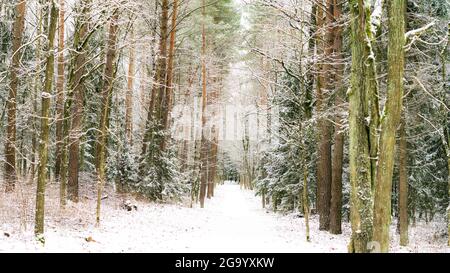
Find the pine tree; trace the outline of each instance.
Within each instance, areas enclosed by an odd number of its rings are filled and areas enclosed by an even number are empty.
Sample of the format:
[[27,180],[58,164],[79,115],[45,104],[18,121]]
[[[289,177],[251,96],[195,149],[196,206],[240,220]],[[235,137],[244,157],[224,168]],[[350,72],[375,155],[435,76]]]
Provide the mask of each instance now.
[[25,19],[26,5],[26,1],[19,1],[15,6],[15,11],[16,15],[13,27],[12,53],[13,51],[12,62],[10,70],[10,78],[9,95],[7,103],[7,132],[5,144],[5,170],[4,174],[6,183],[6,192],[13,191],[17,180],[16,161],[16,110],[17,104],[16,100],[19,81],[21,50],[22,41]]

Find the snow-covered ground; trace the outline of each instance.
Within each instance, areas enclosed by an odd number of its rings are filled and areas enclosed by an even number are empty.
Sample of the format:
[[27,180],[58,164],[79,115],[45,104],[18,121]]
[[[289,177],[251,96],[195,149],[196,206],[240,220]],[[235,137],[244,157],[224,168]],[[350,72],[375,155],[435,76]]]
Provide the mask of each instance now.
[[[50,184],[46,204],[46,243],[43,247],[33,238],[34,200],[34,188],[29,186],[12,194],[0,193],[0,252],[257,252],[346,252],[350,229],[349,224],[343,224],[343,235],[334,235],[318,230],[318,218],[311,217],[311,242],[306,242],[305,235],[304,219],[299,217],[294,213],[286,215],[270,212],[261,208],[260,198],[254,196],[253,192],[241,190],[237,184],[227,183],[216,188],[216,197],[206,201],[204,210],[198,207],[190,208],[184,204],[160,204],[138,201],[132,197],[115,195],[111,188],[107,189],[108,198],[103,201],[101,227],[95,227],[95,187],[83,188],[80,202],[76,204],[70,203],[65,210],[59,209],[57,185]],[[392,251],[401,252],[450,252],[446,245],[446,238],[438,235],[439,228],[431,224],[418,223],[416,227],[410,229],[410,246],[405,248],[398,247],[398,236],[393,232]],[[137,211],[126,211],[119,206],[127,198],[137,205]]]

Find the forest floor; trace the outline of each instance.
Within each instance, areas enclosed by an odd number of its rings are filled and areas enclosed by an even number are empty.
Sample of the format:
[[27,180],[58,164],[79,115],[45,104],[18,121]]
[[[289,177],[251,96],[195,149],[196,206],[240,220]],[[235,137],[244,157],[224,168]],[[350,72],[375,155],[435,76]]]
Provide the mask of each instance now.
[[[250,191],[240,190],[239,185],[226,183],[217,187],[214,198],[206,201],[204,210],[198,207],[190,208],[183,203],[173,204],[162,204],[139,201],[132,197],[114,194],[112,188],[106,188],[107,197],[102,203],[102,222],[99,228],[95,226],[95,183],[90,187],[82,186],[80,203],[69,203],[64,210],[59,209],[58,184],[48,184],[46,203],[46,228],[45,235],[46,243],[44,247],[34,239],[33,232],[34,206],[34,187],[24,186],[11,194],[0,193],[0,252],[245,252],[249,253],[276,252],[346,252],[351,229],[346,222],[343,226],[343,235],[334,235],[318,230],[318,220],[316,216],[311,217],[311,242],[306,242],[304,218],[298,217],[298,213],[284,214],[271,212],[261,208],[261,200]],[[398,235],[393,231],[392,252],[450,252],[446,244],[446,237],[441,235],[446,224],[441,221],[434,223],[417,223],[416,227],[410,229],[410,247],[398,247]],[[137,205],[137,210],[130,211],[124,210],[121,205],[125,199]]]

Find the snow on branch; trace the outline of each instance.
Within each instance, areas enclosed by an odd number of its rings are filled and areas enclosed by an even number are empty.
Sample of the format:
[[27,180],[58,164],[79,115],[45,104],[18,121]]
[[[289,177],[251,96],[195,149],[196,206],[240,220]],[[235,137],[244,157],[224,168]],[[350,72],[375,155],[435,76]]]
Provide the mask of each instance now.
[[412,36],[419,36],[430,28],[435,25],[435,21],[434,21],[420,28],[409,31],[405,34],[405,39],[409,39]]
[[405,41],[408,41],[410,38],[410,42],[405,45],[405,48],[407,52],[411,46],[418,38],[421,35],[429,29],[435,25],[435,21],[432,22],[420,28],[409,31],[405,34]]
[[371,15],[371,19],[372,31],[373,35],[375,36],[377,32],[381,25],[382,14],[383,6],[383,0],[375,0],[373,6],[373,10]]

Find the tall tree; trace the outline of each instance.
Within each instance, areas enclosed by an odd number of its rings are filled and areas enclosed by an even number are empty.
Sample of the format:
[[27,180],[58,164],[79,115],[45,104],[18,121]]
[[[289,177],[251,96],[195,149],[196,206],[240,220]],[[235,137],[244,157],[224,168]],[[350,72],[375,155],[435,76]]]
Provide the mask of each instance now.
[[403,93],[404,57],[405,35],[405,20],[406,0],[393,0],[388,3],[388,54],[388,76],[387,98],[381,122],[379,152],[374,201],[374,225],[373,240],[379,243],[381,252],[388,252],[389,248],[389,232],[391,220],[391,204],[392,182],[394,160],[395,138],[401,117]]
[[[174,0],[173,3],[171,23],[170,37],[169,46],[166,81],[165,87],[166,89],[163,108],[162,123],[162,129],[167,131],[169,126],[169,120],[173,95],[174,86],[173,85],[174,69],[175,47],[177,23],[178,9],[178,0]],[[165,150],[168,136],[166,136],[162,139],[161,148],[163,150]]]
[[72,93],[72,97],[71,118],[69,134],[69,150],[68,173],[68,185],[67,189],[68,197],[71,201],[78,202],[78,195],[79,187],[78,183],[80,148],[80,139],[82,135],[82,122],[84,103],[84,88],[83,83],[85,76],[87,53],[87,44],[89,25],[90,0],[81,0],[77,10],[77,20],[75,26],[75,30],[73,42],[74,54],[71,65],[73,70],[73,75],[70,76],[68,87]]
[[62,155],[63,157],[64,142],[63,137],[64,100],[65,66],[64,50],[65,46],[65,0],[59,0],[59,14],[58,37],[58,46],[57,69],[56,96],[56,148],[55,171],[55,178],[60,181],[60,201],[62,206],[66,205],[65,204],[66,196],[66,179],[61,179],[60,175],[61,173],[61,165],[63,162]]
[[337,113],[335,115],[335,129],[334,140],[335,138],[332,160],[332,178],[331,189],[330,212],[330,232],[334,234],[341,234],[342,208],[342,181],[344,149],[344,125],[343,127],[344,119],[342,115],[344,102],[344,87],[342,83],[344,70],[344,62],[342,54],[342,21],[341,23],[342,4],[337,0],[333,0],[333,16],[335,21],[333,25],[333,52],[334,62],[333,73],[334,85],[336,90],[335,101],[335,105]]
[[332,83],[325,77],[331,70],[331,66],[329,58],[332,54],[332,44],[333,40],[332,23],[333,17],[332,8],[332,0],[326,0],[325,4],[322,2],[317,8],[317,28],[319,33],[318,52],[323,54],[323,60],[318,63],[318,72],[316,86],[318,125],[318,151],[317,174],[317,201],[319,216],[319,230],[328,230],[330,222],[329,215],[330,211],[331,191],[331,131],[330,123],[326,116],[326,105],[330,87]]
[[134,26],[131,27],[130,34],[130,41],[131,43],[129,49],[129,59],[127,79],[127,88],[125,102],[126,107],[125,124],[126,128],[125,129],[127,140],[132,145],[133,118],[132,120],[133,114],[133,93],[135,73],[135,56],[136,46],[134,36]]
[[201,138],[200,159],[201,163],[200,176],[200,197],[199,195],[201,209],[203,208],[205,199],[208,177],[207,170],[208,172],[208,141],[206,133],[207,129],[206,126],[207,118],[206,114],[207,98],[207,93],[206,54],[206,30],[205,26],[206,14],[206,1],[202,0],[202,15],[203,19],[202,24],[202,44],[201,55],[202,77],[202,96],[201,119]]
[[12,52],[13,52],[10,70],[10,76],[9,95],[7,103],[7,131],[5,145],[5,170],[4,174],[6,183],[6,192],[13,191],[17,180],[16,163],[16,110],[17,104],[16,99],[18,87],[19,79],[22,40],[24,28],[26,5],[26,0],[18,1],[15,8],[16,17],[13,26],[13,31]]
[[147,113],[146,126],[143,142],[142,151],[142,156],[146,159],[141,161],[141,171],[145,166],[145,162],[148,162],[149,158],[153,158],[152,156],[148,156],[147,153],[152,154],[157,151],[152,150],[148,151],[148,146],[152,140],[154,141],[155,130],[160,128],[159,119],[161,112],[161,105],[165,90],[167,62],[167,44],[169,13],[169,5],[168,0],[162,0],[161,5],[159,50],[157,60],[156,70],[154,76],[154,83],[152,87],[150,102]]
[[407,153],[406,126],[406,120],[402,119],[399,131],[400,135],[399,144],[399,221],[400,241],[400,245],[404,246],[408,245],[408,184],[407,161]]
[[49,138],[50,128],[49,124],[50,114],[50,106],[52,93],[54,72],[55,55],[54,52],[54,43],[58,18],[58,9],[55,0],[51,0],[51,5],[48,31],[47,38],[48,42],[47,51],[48,51],[47,56],[45,73],[44,88],[41,96],[42,100],[41,113],[41,128],[39,152],[38,179],[36,197],[35,235],[43,242],[44,224],[45,189],[47,178],[47,170]]
[[350,198],[350,217],[352,232],[349,247],[349,252],[368,252],[369,244],[372,240],[373,222],[372,177],[372,171],[370,157],[370,124],[366,124],[370,117],[369,104],[371,101],[371,91],[369,81],[370,67],[366,65],[366,61],[373,56],[371,49],[371,32],[370,15],[370,5],[368,0],[350,0],[351,30],[351,46],[352,60],[349,99],[349,141],[350,183],[351,187]]
[[111,17],[109,30],[107,50],[106,61],[103,78],[103,88],[101,93],[102,99],[102,104],[100,116],[98,143],[97,149],[98,161],[97,171],[98,173],[98,181],[96,219],[98,225],[100,222],[100,214],[102,195],[103,188],[105,181],[106,147],[109,127],[110,101],[112,94],[114,82],[115,70],[114,64],[116,59],[117,51],[116,45],[117,41],[118,21],[119,12],[117,8]]

